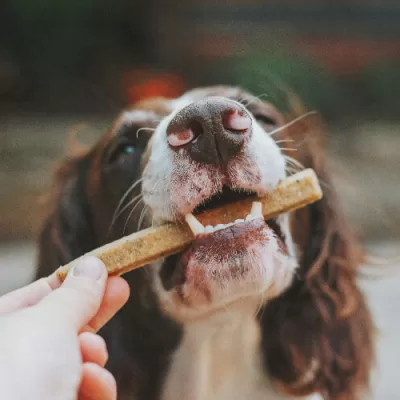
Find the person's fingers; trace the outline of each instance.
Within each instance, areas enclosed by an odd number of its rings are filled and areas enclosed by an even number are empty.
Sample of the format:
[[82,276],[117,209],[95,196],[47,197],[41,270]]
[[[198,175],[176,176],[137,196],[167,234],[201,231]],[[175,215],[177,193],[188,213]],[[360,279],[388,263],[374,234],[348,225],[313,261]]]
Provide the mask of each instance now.
[[47,280],[48,279],[43,278],[32,283],[26,286],[9,293],[1,297],[0,298],[0,314],[16,311],[23,308],[31,306],[36,304],[46,296],[52,292],[52,288]]
[[130,291],[128,283],[122,278],[118,277],[112,277],[108,279],[108,280],[105,292],[101,306],[97,314],[83,330],[85,331],[96,332],[102,328],[116,313],[121,307],[125,304],[129,297]]
[[105,265],[98,258],[91,256],[85,256],[77,260],[64,282],[59,288],[53,291],[40,301],[35,307],[35,311],[45,316],[45,318],[53,318],[55,323],[60,322],[65,323],[78,332],[96,315],[100,307],[103,297],[108,276]]
[[78,396],[78,400],[117,400],[117,388],[115,379],[111,373],[98,365],[93,363],[84,363],[82,371],[82,378]]
[[58,277],[57,273],[55,272],[46,278],[40,279],[16,290],[0,297],[0,314],[16,311],[36,304],[55,289],[61,286],[62,283]]
[[104,339],[98,335],[90,332],[85,332],[79,335],[80,351],[81,349],[82,361],[85,363],[95,363],[102,367],[105,365],[108,359],[108,353],[106,345]]

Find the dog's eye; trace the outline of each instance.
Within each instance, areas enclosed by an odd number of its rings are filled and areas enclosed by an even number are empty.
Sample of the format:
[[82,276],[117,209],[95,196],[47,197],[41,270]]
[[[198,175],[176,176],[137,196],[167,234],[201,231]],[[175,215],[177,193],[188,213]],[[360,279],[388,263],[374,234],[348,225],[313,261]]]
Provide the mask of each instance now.
[[127,144],[123,146],[122,151],[123,153],[128,154],[134,154],[136,150],[134,146],[131,144]]
[[117,144],[111,151],[108,158],[108,163],[111,164],[118,162],[120,162],[131,157],[135,154],[137,150],[136,148],[132,143],[128,142],[124,142]]
[[262,124],[269,125],[276,125],[276,121],[272,118],[264,114],[255,114],[254,117],[256,120]]

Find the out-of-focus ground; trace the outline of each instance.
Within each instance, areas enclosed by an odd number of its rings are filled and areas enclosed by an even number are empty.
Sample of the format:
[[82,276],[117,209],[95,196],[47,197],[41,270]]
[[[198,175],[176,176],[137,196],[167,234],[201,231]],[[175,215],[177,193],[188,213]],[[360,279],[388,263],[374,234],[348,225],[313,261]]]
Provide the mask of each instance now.
[[[59,138],[67,134],[68,130],[78,122],[85,121],[90,128],[80,129],[82,136],[90,142],[103,133],[110,119],[86,118],[47,117],[42,115],[8,116],[4,130],[6,134],[0,136],[0,222],[0,295],[28,282],[32,277],[36,253],[36,246],[32,238],[37,234],[39,223],[46,211],[45,207],[36,208],[37,197],[40,192],[50,187],[51,174],[56,163],[63,153],[65,143]],[[370,122],[349,125],[331,126],[328,144],[329,160],[335,172],[335,178],[347,212],[353,220],[358,231],[364,238],[368,249],[375,254],[389,259],[400,255],[400,143],[399,126],[395,124]],[[374,376],[372,400],[395,400],[400,398],[399,364],[400,354],[400,314],[397,309],[400,302],[400,272],[400,260],[394,260],[385,267],[377,267],[373,272],[374,279],[362,278],[360,282],[366,293],[379,329],[378,350],[378,367]],[[377,275],[384,270],[389,274],[378,279]],[[27,237],[26,241],[21,241],[20,237]]]

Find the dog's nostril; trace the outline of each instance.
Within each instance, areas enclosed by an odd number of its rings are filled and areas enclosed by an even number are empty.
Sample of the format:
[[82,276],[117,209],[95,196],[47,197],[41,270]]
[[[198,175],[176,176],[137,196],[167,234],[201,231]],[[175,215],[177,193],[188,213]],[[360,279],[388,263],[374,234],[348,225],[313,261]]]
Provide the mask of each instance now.
[[194,138],[196,138],[205,132],[200,122],[195,120],[192,120],[189,125],[189,129],[193,132],[194,136]]
[[190,142],[196,137],[193,131],[189,128],[179,132],[170,133],[167,138],[168,142],[171,146],[176,147],[184,145]]
[[194,120],[190,122],[190,123],[188,128],[177,132],[172,132],[168,134],[167,139],[169,144],[173,147],[177,147],[182,146],[191,142],[195,140],[199,136],[205,132],[200,122]]
[[232,109],[225,112],[223,116],[223,124],[224,128],[232,132],[237,133],[244,133],[251,128],[252,123],[251,118],[247,115],[240,111]]
[[176,113],[166,128],[166,135],[169,145],[176,150],[185,150],[182,154],[190,157],[195,161],[208,164],[221,164],[226,163],[243,149],[251,136],[252,132],[252,118],[243,107],[236,103],[227,99],[215,98],[211,97],[206,99],[191,103]]

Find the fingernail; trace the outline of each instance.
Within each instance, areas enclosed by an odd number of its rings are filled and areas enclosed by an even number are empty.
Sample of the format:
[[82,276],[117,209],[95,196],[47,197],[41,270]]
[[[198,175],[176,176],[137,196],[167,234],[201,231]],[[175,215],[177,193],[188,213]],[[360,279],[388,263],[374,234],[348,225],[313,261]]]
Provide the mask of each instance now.
[[102,276],[104,272],[105,266],[100,260],[95,257],[91,256],[85,256],[77,262],[76,266],[74,266],[72,272],[73,276],[77,277],[81,277],[88,278],[94,280],[99,280]]

